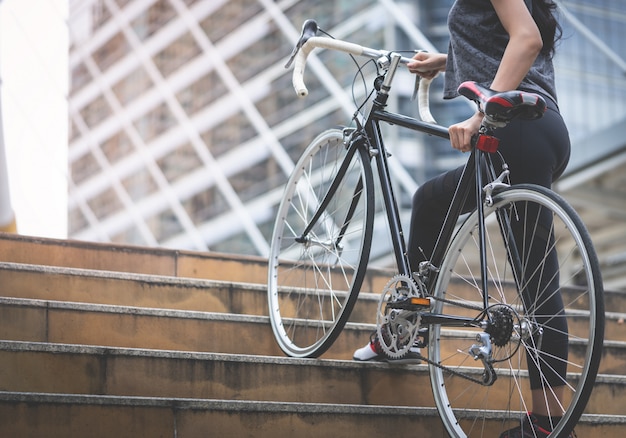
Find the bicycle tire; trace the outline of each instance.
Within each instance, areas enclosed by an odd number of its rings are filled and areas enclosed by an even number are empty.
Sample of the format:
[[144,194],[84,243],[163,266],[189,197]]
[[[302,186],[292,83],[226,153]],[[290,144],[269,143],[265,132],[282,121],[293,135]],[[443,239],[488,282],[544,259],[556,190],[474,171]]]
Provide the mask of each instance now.
[[[526,362],[531,361],[538,364],[541,385],[535,392],[554,402],[553,388],[561,387],[565,393],[561,404],[549,412],[556,419],[550,436],[565,437],[574,429],[586,406],[598,372],[604,333],[604,313],[603,290],[599,265],[589,234],[575,210],[561,197],[550,190],[534,185],[519,185],[504,190],[493,198],[493,205],[485,207],[489,300],[502,314],[514,309],[516,327],[505,342],[502,338],[494,348],[494,360],[502,360],[492,364],[498,379],[489,387],[477,383],[460,384],[473,376],[481,379],[484,368],[468,354],[468,348],[476,344],[476,335],[482,330],[467,328],[446,329],[434,325],[430,327],[429,359],[435,362],[430,365],[431,384],[436,404],[445,427],[452,437],[498,437],[503,431],[519,426],[521,421],[533,408]],[[475,210],[465,221],[452,240],[441,267],[434,293],[433,312],[446,314],[479,313],[474,308],[483,307],[479,267],[476,267],[478,218]],[[539,309],[541,297],[553,297],[558,295],[562,298],[567,326],[566,330],[551,328],[559,318],[542,316]],[[550,329],[554,336],[567,335],[568,355],[549,355],[539,346]],[[551,213],[552,225],[544,234],[535,226],[538,211]],[[548,361],[552,367],[566,366],[567,375],[556,383],[555,376],[548,367]],[[528,263],[528,253],[540,250],[546,255],[539,264]],[[518,229],[514,245],[504,243],[509,230],[523,223]],[[535,302],[531,305],[530,293],[519,292],[530,284],[538,291]],[[550,265],[558,258],[558,277],[549,273]],[[507,277],[514,275],[514,264],[521,270],[517,282]],[[544,291],[557,290],[559,294]]]
[[[272,238],[268,268],[268,298],[270,319],[274,335],[281,349],[288,355],[294,357],[318,357],[333,344],[349,317],[363,281],[371,248],[374,214],[373,173],[367,152],[363,147],[349,148],[344,145],[342,130],[333,129],[324,132],[312,141],[299,160],[286,185],[284,194],[278,210]],[[349,165],[333,196],[306,238],[300,238],[333,183],[342,164],[350,156]]]

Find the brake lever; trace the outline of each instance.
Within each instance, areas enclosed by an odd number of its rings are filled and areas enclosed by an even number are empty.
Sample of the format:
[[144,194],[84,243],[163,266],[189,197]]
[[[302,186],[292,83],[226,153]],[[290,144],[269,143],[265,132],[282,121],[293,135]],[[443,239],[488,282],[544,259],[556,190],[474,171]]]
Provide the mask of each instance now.
[[298,52],[303,45],[312,37],[317,36],[318,26],[314,19],[309,19],[304,22],[301,34],[299,39],[290,56],[288,61],[285,65],[286,69],[290,67],[294,60]]

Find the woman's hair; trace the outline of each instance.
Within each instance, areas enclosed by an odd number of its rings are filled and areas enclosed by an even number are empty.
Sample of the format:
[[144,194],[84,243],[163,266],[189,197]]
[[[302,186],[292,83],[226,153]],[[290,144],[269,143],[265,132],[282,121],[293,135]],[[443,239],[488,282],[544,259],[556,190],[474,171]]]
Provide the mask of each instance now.
[[550,55],[551,56],[554,54],[556,42],[561,38],[562,33],[562,29],[554,15],[554,11],[557,7],[553,0],[532,0],[532,15],[541,33],[543,44],[542,52]]

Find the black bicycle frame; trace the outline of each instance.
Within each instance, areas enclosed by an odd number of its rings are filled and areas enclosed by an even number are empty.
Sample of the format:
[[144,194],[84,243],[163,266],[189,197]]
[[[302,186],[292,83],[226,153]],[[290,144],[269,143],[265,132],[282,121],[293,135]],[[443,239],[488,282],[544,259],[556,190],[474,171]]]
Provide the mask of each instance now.
[[[442,138],[449,139],[449,134],[447,128],[423,122],[413,118],[379,109],[373,109],[369,118],[367,135],[377,143],[373,145],[377,150],[375,157],[381,183],[381,189],[394,244],[394,254],[401,274],[410,275],[418,267],[411,267],[409,262],[400,222],[400,218],[392,187],[389,183],[390,179],[387,161],[388,155],[384,145],[380,131],[379,121],[384,122]],[[479,151],[473,149],[465,166],[460,182],[454,195],[437,241],[431,262],[435,267],[439,267],[445,255],[446,245],[442,244],[450,241],[456,225],[456,220],[461,213],[464,204],[471,189],[475,185],[477,155]]]
[[[411,276],[419,267],[411,267],[406,248],[406,243],[402,229],[399,212],[390,178],[389,168],[387,162],[388,154],[383,141],[379,123],[384,122],[449,140],[449,133],[447,128],[423,122],[413,118],[384,110],[385,100],[376,99],[365,126],[367,136],[374,144],[369,145],[373,150],[373,156],[377,166],[387,218],[390,229],[396,263],[400,274]],[[483,191],[483,173],[486,169],[487,178],[494,181],[496,173],[489,153],[473,148],[466,163],[441,229],[430,262],[435,269],[427,285],[428,293],[432,295],[435,288],[437,271],[446,255],[447,247],[453,235],[459,217],[463,212],[463,208],[473,187],[478,217],[484,217]],[[485,223],[479,219],[480,254],[483,300],[484,309],[488,308],[489,302],[485,240]],[[475,320],[459,317],[450,317],[445,315],[423,314],[423,322],[440,323],[446,325],[466,325],[475,322]]]
[[[299,239],[304,242],[309,232],[327,206],[344,176],[351,161],[358,148],[367,148],[367,152],[376,163],[386,213],[392,241],[394,254],[399,274],[410,277],[418,267],[411,267],[401,223],[399,209],[391,182],[391,177],[388,164],[388,153],[384,143],[379,122],[384,122],[449,140],[449,133],[447,128],[422,121],[396,113],[385,111],[387,93],[379,92],[371,110],[361,129],[365,130],[365,136],[355,136],[348,146],[348,153],[339,169],[335,179],[308,225]],[[440,267],[455,229],[458,217],[463,213],[463,207],[474,186],[477,212],[480,218],[484,216],[483,193],[483,170],[487,169],[487,178],[495,180],[495,172],[491,158],[487,152],[473,148],[466,163],[459,183],[454,194],[429,263],[434,267],[433,276],[428,282],[428,294],[433,295],[436,282],[437,268]],[[485,238],[485,228],[483,220],[479,220],[480,258],[484,309],[488,308],[488,303]],[[455,326],[472,324],[476,320],[469,318],[430,314],[422,314],[423,322],[436,323]],[[360,181],[355,190],[352,203],[337,242],[333,242],[338,246],[343,236],[343,231],[352,217],[355,208],[361,195],[362,185]]]

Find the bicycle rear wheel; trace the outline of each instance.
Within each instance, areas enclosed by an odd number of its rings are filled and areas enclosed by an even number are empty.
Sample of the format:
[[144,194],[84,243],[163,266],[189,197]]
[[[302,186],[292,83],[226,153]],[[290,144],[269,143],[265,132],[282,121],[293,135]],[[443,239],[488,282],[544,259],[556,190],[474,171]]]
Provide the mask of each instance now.
[[[520,185],[505,190],[494,197],[493,205],[486,208],[485,217],[488,277],[489,313],[494,323],[490,329],[462,327],[448,328],[437,325],[430,326],[429,358],[435,363],[430,365],[432,390],[442,419],[451,437],[498,437],[504,431],[518,426],[529,412],[546,410],[553,419],[551,436],[567,437],[582,415],[594,384],[600,361],[604,329],[603,291],[599,265],[589,235],[577,214],[561,197],[547,189],[531,185]],[[479,316],[483,303],[478,246],[478,217],[475,211],[466,220],[453,239],[441,268],[434,295],[433,312],[454,315]],[[497,377],[493,384],[481,384],[486,369],[469,349],[485,345],[476,338],[488,331],[492,348],[491,365]]]
[[276,340],[285,353],[294,357],[317,357],[330,347],[343,328],[356,301],[364,276],[371,246],[373,221],[373,174],[367,153],[363,148],[344,145],[342,130],[327,130],[317,137],[307,148],[297,164],[287,183],[284,195],[278,211],[271,243],[268,271],[268,296],[270,320]]

